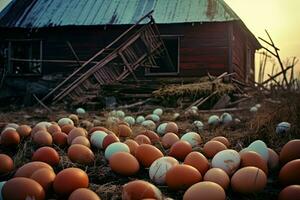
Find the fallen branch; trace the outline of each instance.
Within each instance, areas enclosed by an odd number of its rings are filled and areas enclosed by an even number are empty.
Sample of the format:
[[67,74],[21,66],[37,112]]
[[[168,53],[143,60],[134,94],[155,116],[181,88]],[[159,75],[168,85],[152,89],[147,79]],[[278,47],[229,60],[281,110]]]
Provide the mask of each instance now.
[[202,113],[213,113],[228,112],[234,112],[247,110],[251,109],[248,107],[244,107],[242,108],[227,108],[223,109],[211,110],[200,110],[197,112]]
[[228,104],[228,107],[231,107],[236,105],[242,102],[244,102],[249,100],[253,97],[247,97],[240,99],[236,101],[232,102]]
[[142,105],[152,100],[153,99],[149,98],[143,101],[138,102],[131,104],[117,107],[119,108],[117,109],[125,109],[132,108],[133,107]]
[[48,112],[52,113],[52,110],[48,107],[40,100],[38,98],[34,93],[33,96],[41,106],[45,108]]

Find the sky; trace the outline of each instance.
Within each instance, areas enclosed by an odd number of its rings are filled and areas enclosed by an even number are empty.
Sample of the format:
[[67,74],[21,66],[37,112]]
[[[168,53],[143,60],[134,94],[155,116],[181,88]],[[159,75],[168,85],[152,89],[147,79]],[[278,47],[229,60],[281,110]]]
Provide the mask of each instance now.
[[[243,21],[246,25],[256,37],[260,37],[265,39],[269,39],[268,38],[265,32],[265,28],[269,32],[276,46],[280,49],[279,53],[283,61],[290,57],[290,58],[295,56],[300,59],[300,12],[299,10],[300,6],[300,0],[224,0],[236,13]],[[296,67],[297,69],[297,75],[300,71],[300,60],[299,61]],[[264,43],[260,41],[263,46],[268,47]],[[268,72],[272,71],[270,65],[269,67]],[[260,57],[256,56],[256,61],[258,61]]]

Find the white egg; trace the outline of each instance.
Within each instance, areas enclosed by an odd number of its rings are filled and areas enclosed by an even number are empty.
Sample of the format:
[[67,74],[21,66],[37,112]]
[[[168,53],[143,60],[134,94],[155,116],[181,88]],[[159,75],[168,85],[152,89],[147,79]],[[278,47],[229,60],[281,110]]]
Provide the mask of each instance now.
[[146,121],[142,122],[142,127],[143,125],[146,129],[150,130],[155,131],[156,127],[156,124],[151,120],[144,120]]
[[179,163],[176,159],[172,157],[166,156],[167,157],[162,157],[154,161],[151,165],[149,169],[149,174],[150,178],[154,183],[162,185],[165,184],[165,176],[168,170],[175,165],[179,164]]
[[160,121],[160,117],[158,115],[154,114],[149,114],[151,115],[147,115],[146,118],[147,120],[151,120],[155,122],[159,122]]
[[173,116],[174,119],[176,119],[181,115],[178,113],[174,113]]
[[201,121],[197,120],[193,122],[193,124],[199,131],[203,131],[204,129],[204,125]]
[[78,115],[83,114],[87,113],[86,112],[85,109],[81,108],[77,108],[76,111],[76,112]]
[[220,119],[223,124],[227,124],[231,123],[233,119],[231,115],[228,113],[223,113],[220,117]]
[[58,125],[61,127],[68,124],[74,125],[74,122],[69,118],[62,118],[58,120]]
[[209,117],[208,122],[209,125],[214,126],[218,125],[220,122],[220,120],[218,116],[217,115],[213,115]]
[[[125,152],[130,153],[130,151],[129,147],[125,144],[121,142],[117,142],[110,144],[105,150],[105,157],[108,161],[109,159],[114,153],[121,152]],[[126,164],[125,162],[124,164]]]
[[187,142],[191,144],[192,148],[193,147],[197,146],[202,143],[202,141],[201,137],[198,133],[194,132],[187,132],[189,133],[185,133],[181,138],[181,140],[187,141]]
[[20,126],[18,124],[14,123],[10,123],[6,125],[5,128],[11,127],[12,128],[16,129]]
[[254,106],[250,108],[250,112],[255,113],[259,110],[258,109],[256,106]]
[[91,136],[90,140],[92,145],[97,148],[100,149],[102,149],[102,144],[105,137],[105,136],[109,135],[106,132],[102,131],[96,131],[92,133]]
[[235,118],[234,121],[237,125],[238,124],[242,121],[238,118]]
[[[49,122],[43,121],[38,123],[34,126],[44,127],[42,128],[48,129],[52,124]],[[67,119],[71,120],[69,118],[65,118]],[[73,124],[73,122],[71,119],[72,122]]]
[[126,116],[124,119],[124,121],[130,125],[134,125],[135,123],[135,119],[131,116]]
[[118,119],[123,119],[125,117],[125,113],[121,110],[117,110],[119,111],[116,111],[116,117],[120,118]]
[[261,108],[261,104],[256,104],[255,107],[260,108]]
[[224,170],[229,176],[233,174],[239,167],[240,163],[240,156],[238,152],[234,150],[230,149],[229,149],[218,152],[213,158],[212,161],[212,167],[216,168],[220,168]]
[[3,181],[1,182],[0,183],[0,200],[3,200],[2,193],[2,189],[4,185],[6,182],[7,181]]
[[264,142],[260,140],[257,140],[253,142],[246,148],[245,152],[246,151],[253,151],[261,155],[263,159],[267,162],[269,157],[268,147],[267,146]]
[[198,111],[198,107],[196,106],[192,106],[191,109],[194,110]]
[[140,124],[145,121],[145,118],[142,116],[138,116],[136,119],[136,123],[139,124]]
[[276,127],[276,133],[281,135],[283,134],[287,134],[289,131],[291,127],[291,124],[287,122],[283,122],[279,123]]
[[160,135],[164,135],[165,134],[166,126],[167,128],[167,123],[164,123],[160,124],[157,128],[157,133]]
[[163,110],[160,108],[158,108],[154,110],[153,113],[154,114],[160,116],[163,114]]
[[109,112],[109,116],[111,116],[116,117],[117,115],[117,111],[115,110],[113,110]]

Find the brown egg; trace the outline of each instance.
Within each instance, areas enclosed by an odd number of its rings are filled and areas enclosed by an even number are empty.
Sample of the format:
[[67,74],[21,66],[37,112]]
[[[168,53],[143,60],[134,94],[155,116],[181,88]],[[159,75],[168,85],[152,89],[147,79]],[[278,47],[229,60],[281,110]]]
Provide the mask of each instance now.
[[30,126],[26,125],[21,125],[15,130],[19,133],[20,137],[26,137],[30,135],[32,130]]
[[184,190],[188,188],[194,184],[201,181],[202,179],[202,177],[199,171],[195,168],[189,165],[181,164],[177,164],[179,165],[175,165],[168,170],[166,174],[166,182],[169,188],[173,190],[179,190],[183,189]]
[[220,136],[219,136],[212,138],[211,141],[218,141],[222,143],[228,148],[230,147],[230,143],[226,137]]
[[102,131],[106,132],[109,130],[107,128],[100,126],[96,126],[92,128],[91,128],[88,133],[90,136],[93,132],[98,131]]
[[11,172],[14,168],[14,163],[13,161],[8,155],[4,154],[0,154],[0,175],[3,174]]
[[231,186],[234,191],[245,194],[257,192],[262,191],[265,187],[267,183],[267,177],[265,173],[260,169],[259,168],[250,166],[251,167],[245,167],[238,170],[238,171],[234,173],[231,179]]
[[122,124],[119,124],[117,130],[116,134],[120,136],[118,137],[129,137],[132,133],[132,131],[130,127],[126,125]]
[[170,132],[177,134],[178,134],[178,127],[176,123],[174,122],[168,122],[165,129],[165,133]]
[[206,155],[207,158],[213,158],[215,154],[216,154],[221,151],[226,150],[227,148],[224,144],[218,141],[208,141],[204,146],[203,150],[205,155]]
[[147,144],[143,144],[138,146],[135,153],[135,157],[137,158],[141,165],[145,167],[145,168],[150,167],[151,164],[157,159],[164,156],[163,155],[162,152],[157,148],[154,146]]
[[151,141],[147,136],[143,135],[139,135],[134,138],[134,139],[139,145],[142,144],[151,144]]
[[139,133],[138,135],[143,134],[141,135],[145,135],[150,139],[152,144],[153,144],[160,141],[160,136],[159,138],[158,134],[153,131],[149,130],[145,130],[145,131]]
[[182,140],[178,141],[172,145],[170,149],[169,156],[171,156],[177,159],[182,161],[183,160],[184,160],[187,155],[191,152],[192,152],[192,148],[191,144],[186,141],[185,141]]
[[78,116],[74,114],[71,114],[67,117],[70,119],[74,122],[75,125],[78,125],[79,123],[79,117]]
[[7,129],[1,133],[1,145],[6,146],[6,147],[17,146],[20,142],[20,136],[16,130],[11,129]]
[[[126,176],[131,176],[135,174],[139,171],[139,163],[137,159],[132,155],[126,152],[117,152],[112,155],[109,160],[109,164],[112,170],[113,171],[119,174]],[[125,163],[127,164],[124,164]]]
[[272,149],[268,148],[269,156],[268,161],[267,165],[268,164],[269,169],[276,169],[274,168],[278,167],[279,163],[279,157],[277,153]]
[[287,187],[282,190],[279,194],[278,200],[299,200],[300,198],[300,185],[291,185]]
[[69,145],[71,145],[73,140],[74,139],[79,136],[84,136],[84,137],[88,136],[85,134],[87,133],[85,129],[81,128],[74,128],[69,132],[68,137],[68,139],[67,140]]
[[44,200],[45,198],[45,193],[41,185],[35,181],[31,179],[22,177],[16,177],[18,178],[13,178],[7,181],[4,185],[2,189],[2,195],[3,199],[8,200],[26,200],[28,196],[32,198],[30,199],[40,200]]
[[73,144],[75,145],[71,145],[68,149],[68,156],[71,161],[77,163],[81,164],[88,165],[93,163],[95,158],[94,153],[87,147],[83,145],[79,144]]
[[279,155],[279,157],[280,163],[284,165],[286,163],[292,160],[299,159],[300,157],[300,139],[295,139],[290,141],[284,145]]
[[251,166],[257,167],[262,170],[267,174],[268,174],[268,169],[267,162],[263,159],[261,155],[253,151],[247,151],[240,153],[241,157],[241,160],[240,167],[244,167]]
[[200,172],[202,176],[207,172],[210,167],[209,163],[207,159],[202,153],[194,151],[194,152],[189,153],[184,160],[184,164],[186,164],[194,167]]
[[77,189],[80,188],[87,188],[89,184],[89,179],[87,173],[82,170],[78,168],[66,168],[59,172],[56,176],[53,183],[53,188],[56,194],[64,196],[67,196]]
[[120,141],[118,137],[114,134],[108,134],[108,135],[104,137],[102,144],[103,149],[104,149],[108,148],[106,147],[113,143],[118,142]]
[[223,170],[219,168],[213,168],[209,170],[208,170],[204,176],[203,180],[206,181],[210,181],[218,184],[225,190],[229,187],[230,181],[230,179],[227,173]]
[[56,176],[56,175],[53,170],[51,170],[47,168],[41,168],[34,172],[33,173],[30,178],[30,179],[34,180],[40,184],[46,192],[51,188],[52,188],[52,185]]
[[137,200],[145,198],[153,198],[158,200],[162,200],[163,199],[162,195],[160,191],[157,187],[150,183],[142,180],[135,180],[123,185],[122,190],[122,200]]
[[131,139],[127,139],[124,143],[128,146],[130,150],[130,155],[131,153],[134,157],[135,156],[135,152],[137,148],[139,145],[136,141]]
[[37,125],[33,127],[31,131],[31,137],[33,137],[36,132],[41,131],[47,131],[47,128],[44,126],[39,126]]
[[17,170],[14,176],[15,177],[25,177],[30,178],[33,173],[39,169],[43,168],[47,168],[53,171],[53,168],[48,164],[44,162],[37,161],[33,161],[25,164],[19,168]]
[[33,140],[37,145],[42,146],[51,146],[53,141],[51,134],[49,132],[42,130],[37,132],[36,132],[33,137]]
[[62,132],[55,132],[55,134],[54,132],[52,136],[53,140],[53,143],[61,147],[65,146],[66,144],[67,146],[67,141],[68,135],[66,133]]
[[63,125],[61,128],[61,131],[67,134],[68,135],[71,130],[75,128],[74,125],[70,124],[65,124],[67,125]]
[[292,184],[300,185],[300,159],[295,159],[297,160],[293,160],[285,164],[281,169],[279,174],[279,178],[280,182],[284,185],[294,185]]
[[208,181],[202,181],[204,182],[197,183],[193,185],[184,193],[183,200],[197,200],[201,199],[199,197],[204,200],[224,200],[226,199],[226,195],[224,189],[219,185],[215,183]]
[[169,148],[175,143],[180,140],[178,136],[175,133],[169,132],[165,134],[162,138],[162,143],[163,147],[168,149]]
[[100,198],[96,193],[89,189],[85,188],[79,188],[72,192],[68,199],[69,200],[101,200]]
[[82,122],[78,125],[81,127],[89,131],[93,126],[93,125],[90,121],[86,120],[85,120],[81,121]]
[[32,160],[35,161],[39,161],[44,162],[52,166],[55,166],[59,164],[60,157],[59,156],[59,155],[55,149],[51,147],[42,147],[38,149],[33,153]]
[[75,138],[74,138],[72,142],[72,146],[74,144],[80,144],[85,146],[89,148],[90,148],[91,145],[90,144],[89,140],[84,136],[79,136]]
[[56,132],[61,132],[61,127],[57,124],[53,124],[49,126],[47,130],[51,135]]

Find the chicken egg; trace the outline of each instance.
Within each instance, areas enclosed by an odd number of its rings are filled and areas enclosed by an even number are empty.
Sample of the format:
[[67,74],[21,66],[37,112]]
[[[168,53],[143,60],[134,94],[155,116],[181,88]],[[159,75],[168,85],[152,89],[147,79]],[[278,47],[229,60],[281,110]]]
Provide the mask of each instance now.
[[47,168],[53,171],[53,168],[48,164],[44,162],[37,161],[33,161],[25,164],[19,168],[17,170],[14,176],[15,177],[25,177],[30,178],[33,173],[39,169],[43,168]]
[[291,185],[285,188],[279,193],[278,200],[299,200],[300,198],[300,185]]
[[136,141],[131,139],[127,139],[124,143],[125,144],[129,147],[130,153],[131,154],[134,156],[135,156],[135,152],[137,148],[139,145]]
[[227,149],[227,147],[222,143],[218,141],[209,141],[206,143],[205,144],[203,148],[204,154],[205,152],[206,157],[211,158],[215,157],[213,156],[215,155],[219,152]]
[[138,146],[135,152],[135,157],[137,158],[141,165],[145,167],[145,168],[150,167],[153,162],[157,159],[164,156],[163,155],[162,152],[157,148],[154,146],[147,144],[143,144]]
[[89,189],[85,188],[79,188],[77,189],[71,193],[71,194],[68,199],[69,200],[101,200],[99,196],[96,193]]
[[40,184],[43,188],[46,193],[50,188],[51,188],[54,181],[56,175],[53,170],[46,168],[41,168],[34,172],[33,173],[30,178],[30,179],[34,180]]
[[102,144],[104,139],[108,134],[106,132],[102,131],[96,131],[92,133],[91,136],[90,140],[92,145],[98,149],[102,149]]
[[225,190],[229,187],[230,181],[230,179],[227,173],[223,170],[219,168],[210,168],[205,174],[203,180],[206,181],[210,181],[218,184]]
[[300,158],[300,139],[295,139],[286,143],[282,148],[279,155],[279,159],[281,164],[284,164],[288,162],[293,160],[298,159]]
[[0,154],[0,175],[11,172],[12,171],[14,167],[14,163],[12,159],[8,155],[4,154]]
[[19,133],[20,137],[26,137],[30,135],[32,130],[30,126],[26,125],[21,125],[15,130]]
[[177,159],[182,161],[183,160],[184,160],[187,155],[191,152],[192,152],[192,148],[191,144],[186,141],[180,140],[178,141],[172,145],[170,149],[169,156],[171,156]]
[[189,133],[185,133],[181,138],[181,140],[186,141],[191,144],[192,147],[195,147],[201,144],[202,142],[201,136],[198,133],[194,132],[187,132]]
[[240,164],[240,157],[239,153],[234,150],[230,149],[229,149],[218,152],[213,158],[212,161],[212,167],[216,168],[220,168],[224,170],[228,175],[232,175],[238,168]]
[[32,160],[35,161],[41,161],[46,163],[52,166],[55,166],[59,164],[60,157],[56,150],[54,148],[50,147],[42,147],[38,149],[33,153]]
[[226,137],[222,136],[219,136],[212,138],[211,141],[218,141],[222,143],[228,148],[230,147],[230,143]]
[[79,144],[73,144],[75,145],[71,145],[68,149],[68,152],[67,152],[69,159],[73,162],[81,164],[88,165],[93,163],[95,158],[94,153],[87,147],[83,145]]
[[[109,159],[109,164],[112,170],[113,171],[119,174],[126,176],[131,176],[135,174],[139,171],[140,168],[138,160],[132,155],[126,152],[115,152]],[[126,163],[125,165],[123,164]]]
[[207,172],[210,167],[209,163],[207,159],[203,154],[199,152],[193,151],[186,156],[184,160],[184,164],[186,164],[194,167],[200,172],[202,176]]
[[193,185],[184,193],[183,200],[199,200],[199,197],[201,197],[201,199],[212,200],[224,200],[226,199],[226,195],[224,189],[219,185],[213,182],[207,181],[202,181],[204,182],[197,183]]
[[151,144],[151,141],[147,136],[143,135],[137,135],[134,139],[139,145],[142,144]]
[[109,159],[114,153],[121,152],[125,152],[130,153],[130,151],[129,147],[125,144],[121,142],[117,142],[110,144],[105,150],[105,157],[108,161]]
[[163,198],[161,191],[155,186],[152,184],[148,182],[141,180],[135,180],[130,182],[129,182],[122,187],[122,200],[137,200],[147,198],[153,198],[157,200],[162,200]]
[[178,136],[175,133],[169,132],[165,134],[162,138],[162,143],[163,147],[168,149],[169,148],[175,143],[180,140]]
[[300,159],[295,159],[297,160],[293,160],[285,164],[281,169],[279,173],[279,178],[280,182],[284,185],[294,185],[292,184],[300,185]]

